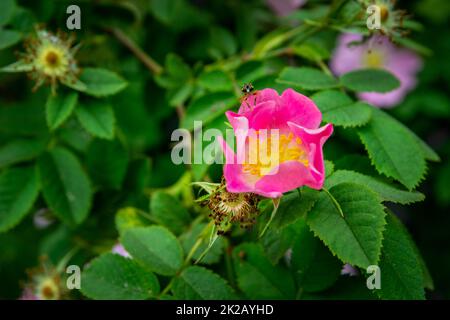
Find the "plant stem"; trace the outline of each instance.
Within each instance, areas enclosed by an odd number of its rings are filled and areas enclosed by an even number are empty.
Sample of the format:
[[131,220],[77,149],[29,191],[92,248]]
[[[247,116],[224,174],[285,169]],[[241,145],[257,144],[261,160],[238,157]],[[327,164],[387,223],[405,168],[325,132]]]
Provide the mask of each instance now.
[[132,52],[137,58],[139,60],[155,75],[161,74],[164,68],[160,65],[152,58],[147,54],[127,35],[117,27],[113,28],[107,29],[114,37]]
[[[203,241],[203,234],[205,230],[209,227],[211,227],[209,223],[200,233],[201,236],[197,239],[195,243],[191,248],[189,252],[184,261],[180,271],[179,271],[177,275],[172,278],[167,285],[161,292],[159,296],[161,296],[167,293],[171,288],[173,284],[174,280],[179,273],[190,264],[190,261],[195,253],[202,243]],[[197,221],[197,219],[196,220],[193,222]],[[198,220],[198,221],[202,221],[200,220]]]
[[268,222],[266,224],[259,236],[259,238],[263,238],[262,237],[265,233],[268,228],[273,220],[276,214],[280,204],[281,198],[276,198],[274,199],[273,200],[273,204],[274,208],[272,212]]
[[232,249],[231,251],[231,246],[228,246],[225,251],[225,260],[227,277],[229,282],[232,287],[236,287],[235,278],[234,279],[233,268],[231,259]]
[[173,284],[175,277],[173,277],[169,282],[165,288],[163,289],[159,295],[159,297],[160,297],[168,293],[168,292],[171,288]]
[[332,72],[330,70],[326,64],[321,60],[317,60],[318,67],[319,66],[322,70],[323,72],[330,76],[333,76]]
[[343,218],[344,218],[344,214],[340,205],[334,197],[326,188],[322,188],[323,191],[327,194],[342,217]]

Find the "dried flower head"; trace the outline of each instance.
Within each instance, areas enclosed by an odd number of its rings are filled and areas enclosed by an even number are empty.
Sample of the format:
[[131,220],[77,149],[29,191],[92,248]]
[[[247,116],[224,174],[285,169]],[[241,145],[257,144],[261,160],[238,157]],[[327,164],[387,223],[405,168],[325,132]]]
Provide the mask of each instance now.
[[24,285],[24,292],[28,292],[28,295],[33,297],[38,300],[59,300],[67,295],[67,289],[64,282],[61,278],[60,272],[48,261],[47,257],[41,257],[40,266],[26,271],[30,280]]
[[241,227],[248,228],[256,222],[256,218],[259,213],[257,206],[260,199],[258,195],[251,193],[231,193],[226,190],[225,185],[225,180],[223,179],[221,184],[213,191],[204,203],[211,211],[210,215],[215,221],[215,223],[221,233],[229,227],[234,222],[239,223]]
[[380,20],[380,29],[375,29],[372,31],[378,32],[389,37],[391,39],[404,36],[409,32],[404,26],[404,20],[408,13],[404,10],[396,10],[395,8],[396,0],[363,0],[362,3],[366,8],[373,5],[377,6],[379,8]]
[[20,61],[25,68],[21,69],[28,71],[29,76],[37,82],[33,90],[35,90],[43,84],[47,83],[51,85],[53,94],[55,92],[58,82],[63,83],[76,83],[79,70],[77,63],[74,57],[77,50],[78,46],[73,47],[74,37],[69,36],[61,31],[55,34],[40,28],[36,28],[36,34],[25,42],[25,52],[20,54]]

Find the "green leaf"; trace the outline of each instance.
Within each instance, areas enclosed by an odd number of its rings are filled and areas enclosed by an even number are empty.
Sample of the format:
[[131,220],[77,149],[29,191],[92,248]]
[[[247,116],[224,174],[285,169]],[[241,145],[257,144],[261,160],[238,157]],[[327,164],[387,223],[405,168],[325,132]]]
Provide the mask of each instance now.
[[0,147],[0,168],[13,164],[22,162],[30,160],[38,156],[45,148],[45,141],[41,140],[36,140],[21,139],[17,140],[14,140]]
[[271,227],[267,231],[262,239],[261,243],[264,248],[265,254],[270,261],[274,265],[278,263],[278,262],[294,244],[296,236],[298,232],[298,222],[290,224],[285,227],[280,229]]
[[427,47],[417,42],[416,42],[410,38],[408,38],[401,36],[397,36],[399,37],[395,37],[395,43],[397,43],[403,47],[405,47],[411,49],[415,51],[421,55],[428,57],[433,55],[433,51]]
[[236,296],[231,288],[223,278],[209,270],[205,268],[197,266],[190,266],[183,271],[175,280],[173,284],[172,291],[177,299],[188,300],[223,300],[236,299]]
[[202,73],[197,80],[199,85],[208,90],[213,92],[222,91],[229,91],[233,90],[232,83],[227,75],[223,71],[219,70],[215,70],[211,71]]
[[411,238],[409,234],[407,235],[410,237],[410,241],[416,253],[416,256],[420,264],[422,271],[424,280],[423,285],[425,288],[433,291],[435,289],[434,284],[434,282],[430,272],[425,261],[420,253],[419,249],[417,247]]
[[210,122],[221,115],[226,111],[232,107],[238,104],[238,100],[232,93],[228,92],[218,92],[205,95],[195,100],[191,103],[187,109],[185,117],[181,120],[181,127],[190,130],[194,129],[194,121],[202,121],[202,126]]
[[128,163],[128,152],[119,141],[94,140],[89,146],[87,153],[87,164],[89,173],[93,180],[93,181],[102,186],[117,189],[121,187],[127,171]]
[[110,105],[105,101],[96,101],[88,104],[80,104],[75,110],[76,115],[78,119],[81,124],[88,132],[94,136],[105,139],[109,140],[113,139],[114,135],[114,131],[115,119],[114,113]]
[[325,160],[325,174],[326,178],[333,174],[335,170],[335,166],[333,162],[328,160]]
[[133,258],[140,262],[152,271],[159,274],[169,276],[173,275],[181,268],[183,261],[183,251],[180,244],[173,234],[165,228],[158,226],[151,226],[149,227],[139,227],[127,230],[124,234],[121,241],[125,248]]
[[155,81],[162,87],[169,89],[179,88],[184,85],[189,81],[192,76],[192,72],[189,66],[182,59],[182,58],[175,54],[170,53],[166,56],[165,63],[165,68],[164,73],[156,76]]
[[154,0],[150,2],[149,8],[154,17],[171,28],[179,32],[184,31],[195,26],[199,27],[207,25],[209,18],[206,14],[188,1],[182,0]]
[[82,273],[81,284],[81,292],[86,296],[92,299],[103,300],[142,300],[157,296],[160,290],[160,286],[157,277],[152,273],[146,270],[134,261],[132,259],[128,259],[116,254],[106,253],[94,259]]
[[374,166],[380,172],[399,181],[409,189],[413,189],[420,181],[424,176],[426,169],[425,160],[422,150],[414,136],[394,119],[382,111],[374,109],[372,118],[368,125],[362,128],[358,131],[360,137],[368,152]]
[[191,218],[188,212],[177,199],[170,195],[161,191],[158,191],[153,194],[151,199],[150,206],[151,215],[162,225],[168,228],[172,232],[177,235],[183,232],[184,229],[189,225]]
[[66,79],[62,79],[61,82],[67,87],[77,91],[83,92],[85,93],[87,89],[87,85],[79,80],[79,79],[75,77],[73,77]]
[[268,72],[267,68],[261,61],[255,60],[250,60],[240,65],[235,72],[237,84],[241,86],[245,84],[250,82],[252,83],[259,79],[266,76]]
[[293,49],[294,54],[295,54],[301,57],[314,62],[320,61],[328,58],[330,54],[328,50],[325,47],[320,45],[316,43],[311,42],[309,43],[304,43],[300,45],[294,46]]
[[24,72],[28,72],[33,70],[33,65],[29,63],[24,62],[23,60],[20,60],[13,63],[3,67],[0,70],[1,72],[14,73]]
[[299,297],[303,300],[341,300],[339,301],[348,300],[377,300],[377,295],[373,291],[368,289],[364,280],[359,277],[340,277],[334,285],[326,291],[313,293],[311,292],[305,292]]
[[304,217],[308,211],[310,211],[317,199],[320,193],[315,190],[308,188],[301,188],[300,196],[298,192],[293,192],[282,197],[278,210],[277,214],[273,220],[271,226],[273,228],[282,228],[290,224],[294,223],[300,218]]
[[320,240],[311,232],[302,218],[297,225],[298,234],[295,239],[295,243],[292,249],[291,260],[291,268],[294,272],[295,277],[300,288],[305,291],[311,292],[322,291],[333,285],[339,277],[342,267],[342,262],[332,255]]
[[415,137],[419,145],[422,150],[423,155],[427,161],[428,160],[431,161],[438,162],[441,160],[439,156],[436,152],[414,133],[415,132],[410,131]]
[[46,106],[46,118],[48,126],[50,130],[54,130],[60,126],[64,121],[68,119],[75,107],[78,101],[78,93],[72,92],[68,94],[57,93],[59,95],[50,95],[47,101]]
[[294,292],[295,291],[292,277],[289,271],[280,265],[274,266],[269,261],[264,255],[262,247],[255,243],[244,243],[233,249],[232,255],[239,288],[244,292],[247,298],[254,299],[293,299],[295,295]]
[[266,56],[267,53],[281,45],[285,41],[289,38],[288,34],[282,30],[278,29],[266,34],[258,40],[253,49],[253,58],[260,59]]
[[91,205],[92,193],[90,183],[78,160],[72,153],[65,149],[61,148],[56,148],[41,156],[38,160],[39,171],[43,194],[47,204],[50,208],[61,220],[67,224],[72,225],[80,224],[87,216]]
[[416,191],[412,192],[400,189],[379,179],[356,172],[348,170],[338,170],[327,179],[325,183],[328,189],[336,185],[346,182],[353,182],[358,184],[362,184],[368,187],[379,195],[383,201],[388,201],[403,204],[407,204],[424,200],[425,196],[421,193]]
[[39,191],[39,184],[36,172],[35,167],[24,167],[22,168],[15,168],[4,171],[0,176],[0,232],[5,232],[19,223],[29,211],[37,198]]
[[384,235],[383,250],[379,265],[381,273],[381,289],[376,291],[381,298],[390,300],[405,299],[412,300],[425,299],[423,286],[424,280],[420,262],[416,254],[416,252],[407,232],[403,226],[394,215],[390,214],[387,217],[387,223]]
[[[203,252],[207,249],[209,242],[209,236],[211,233],[211,228],[204,229],[208,225],[205,223],[201,223],[196,225],[195,225],[189,230],[185,233],[180,236],[180,239],[184,252],[190,252],[199,237],[203,237],[203,241],[195,251],[192,256],[192,261],[197,261],[200,257]],[[226,243],[225,238],[219,237],[212,245],[205,255],[199,263],[204,264],[213,264],[219,262],[224,250]],[[205,234],[201,233],[206,230]]]
[[401,82],[391,73],[385,70],[381,69],[360,69],[358,70],[349,72],[341,76],[339,80],[342,85],[354,91],[359,92],[378,92],[383,93],[391,91],[399,87]]
[[139,209],[128,207],[118,210],[115,216],[115,224],[118,231],[121,236],[129,229],[137,227],[143,227],[149,225],[149,220],[144,218],[139,212]]
[[10,21],[13,16],[16,5],[14,0],[4,0],[0,1],[0,27],[6,24]]
[[173,107],[179,106],[184,104],[191,95],[194,89],[192,82],[188,82],[186,83],[180,87],[173,90],[168,90],[167,93],[169,101],[169,105]]
[[323,119],[326,122],[332,123],[337,126],[350,127],[360,126],[365,124],[370,120],[372,113],[372,107],[369,105],[362,102],[358,102],[354,103],[346,94],[338,91],[323,91],[314,95],[312,98],[320,110],[322,111]]
[[179,83],[183,82],[189,79],[192,75],[189,65],[184,62],[182,58],[175,54],[171,53],[169,53],[166,58],[165,65],[166,65],[167,73]]
[[84,87],[74,87],[74,89],[82,90],[82,92],[95,97],[102,97],[116,94],[121,91],[127,86],[127,82],[120,76],[113,72],[105,69],[97,68],[85,68],[81,74],[79,78],[80,82],[86,86]]
[[282,70],[278,78],[277,82],[308,90],[320,90],[334,88],[338,86],[338,82],[333,77],[322,72],[320,70],[308,67],[287,67]]
[[[332,187],[329,191],[337,203],[335,203],[326,192],[322,192],[318,200],[313,208],[307,215],[306,222],[314,233],[317,236],[328,246],[333,253],[345,263],[349,263],[353,265],[365,268],[370,265],[377,263],[380,255],[382,242],[382,234],[384,229],[385,219],[385,214],[384,209],[377,195],[366,186],[352,183],[343,183]],[[340,212],[337,205],[342,209],[343,217]]]
[[22,36],[23,35],[19,32],[14,30],[5,30],[0,28],[0,50],[2,50],[11,46],[15,44],[21,40]]
[[227,29],[219,27],[211,27],[210,30],[210,37],[212,46],[209,51],[210,55],[214,58],[219,60],[233,55],[237,52],[237,45],[236,40],[231,32]]

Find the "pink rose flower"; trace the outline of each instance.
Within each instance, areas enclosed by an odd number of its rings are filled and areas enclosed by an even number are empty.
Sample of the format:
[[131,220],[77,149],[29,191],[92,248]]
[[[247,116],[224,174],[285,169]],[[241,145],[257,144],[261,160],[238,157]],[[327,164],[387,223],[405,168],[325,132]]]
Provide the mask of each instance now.
[[281,16],[285,16],[296,10],[298,8],[302,6],[306,3],[306,0],[266,0],[266,4],[270,7],[270,9],[278,15]]
[[123,246],[122,244],[118,243],[116,244],[115,244],[111,250],[112,253],[117,254],[123,257],[127,258],[131,258],[131,255],[126,250]]
[[[274,89],[264,89],[248,96],[241,105],[238,113],[227,111],[226,115],[234,130],[236,137],[236,154],[223,139],[219,138],[226,161],[224,168],[224,175],[228,192],[236,193],[249,192],[272,198],[278,198],[284,193],[304,185],[317,189],[322,189],[325,175],[322,149],[323,145],[333,131],[333,126],[329,124],[319,128],[322,118],[322,114],[313,101],[291,89],[285,90],[280,97]],[[262,163],[261,152],[261,145],[265,142],[267,146],[265,152],[277,159],[276,163]],[[277,138],[278,149],[273,150],[273,140],[268,143],[273,137]],[[250,155],[256,152],[258,156],[257,161],[250,161]],[[252,140],[259,140],[256,148]],[[271,134],[276,131],[276,135]]]
[[30,287],[25,287],[27,288],[24,288],[21,295],[18,299],[19,300],[39,300],[39,298],[35,295],[33,291]]
[[356,268],[349,264],[345,264],[342,269],[341,271],[341,275],[355,276],[359,275],[359,272]]
[[407,49],[398,47],[391,42],[388,37],[382,36],[375,36],[361,44],[350,44],[353,42],[358,42],[362,40],[362,36],[358,34],[344,34],[339,37],[337,46],[333,54],[330,64],[331,70],[337,75],[349,72],[353,70],[365,68],[381,68],[389,71],[395,75],[400,81],[400,87],[392,91],[385,93],[377,93],[371,92],[359,93],[358,97],[362,100],[366,101],[373,105],[381,108],[386,107],[392,107],[400,103],[408,92],[412,90],[416,85],[416,75],[422,66],[422,62],[419,56]]

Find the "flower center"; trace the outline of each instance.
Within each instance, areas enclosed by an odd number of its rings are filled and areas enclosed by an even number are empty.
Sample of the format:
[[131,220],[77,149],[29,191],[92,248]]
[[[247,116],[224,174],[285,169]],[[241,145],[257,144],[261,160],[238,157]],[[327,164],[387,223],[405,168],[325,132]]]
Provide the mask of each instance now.
[[389,15],[389,8],[388,10],[387,6],[383,5],[381,6],[380,7],[380,18],[382,22],[384,22],[388,19]]
[[[297,161],[308,167],[308,160],[302,147],[302,143],[301,139],[297,137],[294,139],[293,133],[277,135],[261,136],[258,131],[256,136],[249,136],[248,147],[248,156],[243,165],[243,172],[260,177],[270,174],[271,171],[282,163],[289,161]],[[278,139],[278,143],[275,142],[273,138]]]
[[42,72],[46,75],[52,77],[61,77],[69,71],[69,62],[67,54],[62,47],[58,47],[53,45],[47,45],[42,48],[35,63],[36,67]]
[[52,280],[54,279],[47,279],[43,281],[44,282],[40,285],[39,292],[39,296],[44,300],[53,300],[58,299],[59,294],[59,290],[57,284]]
[[218,206],[220,211],[227,214],[230,213],[235,214],[240,212],[244,210],[248,210],[250,207],[246,200],[244,198],[244,194],[242,193],[226,193],[226,196],[219,202]]
[[50,51],[46,54],[45,59],[45,60],[49,66],[55,67],[59,64],[60,60],[58,55],[57,53],[53,51]]
[[364,57],[363,56],[364,63],[367,67],[374,68],[380,68],[383,66],[384,62],[384,58],[382,53],[372,49],[373,50],[368,50]]

